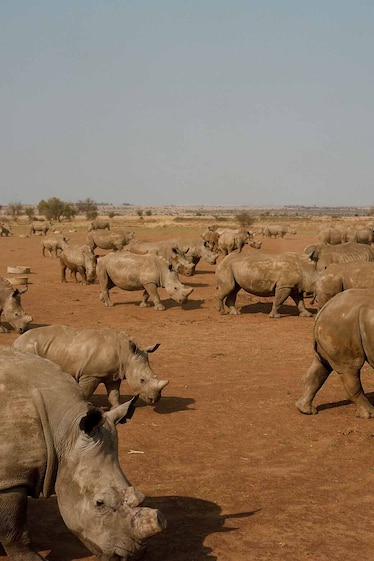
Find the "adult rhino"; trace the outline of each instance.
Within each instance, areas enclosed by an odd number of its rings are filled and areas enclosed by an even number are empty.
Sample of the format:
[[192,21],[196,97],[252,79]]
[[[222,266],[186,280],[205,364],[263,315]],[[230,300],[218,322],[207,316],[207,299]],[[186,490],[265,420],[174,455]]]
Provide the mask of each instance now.
[[30,225],[30,234],[39,234],[46,235],[48,231],[51,227],[51,223],[47,221],[33,221]]
[[282,238],[288,233],[293,234],[291,235],[296,235],[296,230],[295,230],[288,225],[286,224],[282,225],[278,224],[267,224],[264,228],[264,236],[270,238],[278,238],[278,237]]
[[368,262],[355,261],[342,264],[338,263],[334,263],[328,266],[321,274],[315,285],[315,296],[319,309],[329,300],[337,294],[345,290],[353,288],[374,288],[374,262]]
[[122,251],[134,238],[136,233],[127,231],[121,232],[112,232],[114,231],[107,232],[94,230],[87,235],[86,243],[87,243],[93,252],[96,248],[105,249],[103,250]]
[[74,277],[76,283],[78,282],[77,273],[79,273],[84,284],[89,284],[95,281],[96,275],[96,266],[97,260],[95,255],[88,245],[82,245],[80,246],[76,245],[74,246],[69,246],[65,247],[60,255],[61,275],[61,282],[67,282],[66,277],[66,269],[69,269]]
[[247,230],[243,229],[233,230],[231,231],[226,230],[219,235],[217,244],[217,248],[223,255],[227,255],[232,252],[236,250],[240,253],[245,245],[248,244],[257,249],[261,249],[262,242],[254,242],[253,237],[253,233]]
[[190,238],[188,239],[176,239],[175,242],[176,246],[182,251],[184,252],[185,257],[189,262],[193,263],[195,270],[197,265],[200,261],[202,259],[211,265],[215,265],[217,260],[219,256],[219,253],[211,250],[209,243],[200,238]]
[[359,228],[347,227],[347,241],[361,243],[371,245],[374,241],[374,233],[372,228],[370,227]]
[[110,230],[110,225],[109,221],[97,219],[97,220],[92,221],[88,228],[88,230],[89,232],[95,230]]
[[365,361],[374,368],[374,289],[350,289],[333,296],[317,314],[314,326],[314,358],[309,368],[303,376],[301,397],[297,400],[296,405],[299,411],[305,414],[317,414],[317,409],[312,404],[315,396],[333,370],[338,373],[343,383],[348,397],[356,406],[356,416],[363,418],[374,417],[374,408],[365,395],[361,384],[360,373]]
[[340,228],[330,227],[326,227],[320,229],[318,233],[318,242],[321,244],[326,244],[335,245],[347,242],[345,230]]
[[162,240],[158,241],[135,241],[129,244],[126,250],[132,253],[142,255],[151,254],[163,257],[167,261],[171,264],[174,271],[185,276],[191,276],[195,273],[195,268],[192,262],[186,258],[186,256],[188,249],[183,250],[179,248],[175,240]]
[[[0,319],[2,314],[4,315],[5,319],[14,330],[20,333],[26,331],[33,318],[25,313],[21,303],[21,295],[25,293],[28,289],[26,285],[21,291],[14,287],[12,285],[7,279],[0,277]],[[0,333],[6,333],[10,330],[0,323]]]
[[42,247],[42,255],[45,256],[47,250],[49,258],[54,254],[57,259],[59,252],[61,252],[68,247],[68,243],[69,239],[64,236],[60,236],[56,235],[57,236],[45,236],[41,243]]
[[316,267],[319,272],[327,268],[331,263],[347,263],[353,261],[374,261],[374,249],[367,245],[354,242],[347,242],[342,244],[332,245],[318,244],[309,246],[304,249],[304,253],[313,261],[316,263]]
[[105,413],[87,402],[74,380],[57,365],[46,359],[8,347],[0,347],[1,448],[0,461],[0,540],[9,558],[15,561],[39,561],[44,558],[31,548],[27,525],[27,508],[28,496],[37,499],[41,496],[47,498],[56,492],[59,509],[66,526],[102,561],[129,561],[144,549],[144,539],[161,531],[166,525],[162,514],[157,510],[139,507],[145,495],[131,486],[121,469],[118,459],[118,441],[116,425],[125,422],[133,415],[135,398]]
[[128,291],[144,290],[140,306],[145,307],[149,305],[150,298],[156,310],[165,310],[165,306],[161,303],[157,288],[163,287],[172,299],[180,304],[184,304],[193,290],[184,286],[179,280],[178,275],[164,258],[153,254],[140,255],[127,252],[111,253],[99,258],[97,266],[97,278],[101,288],[100,299],[107,306],[114,306],[109,297],[109,290],[115,286]]
[[305,308],[304,293],[313,293],[316,280],[319,275],[316,270],[315,264],[306,256],[291,252],[278,254],[246,253],[237,254],[232,253],[227,256],[216,267],[217,309],[221,314],[225,313],[225,303],[228,308],[230,314],[241,314],[235,305],[237,294],[242,287],[247,292],[262,297],[275,296],[270,316],[272,318],[280,318],[279,308],[289,296],[293,299],[298,308],[300,316],[308,317],[313,315]]
[[73,376],[83,391],[85,397],[89,399],[100,383],[104,384],[107,390],[108,400],[112,407],[120,406],[120,386],[122,381],[126,379],[131,392],[138,395],[147,405],[153,405],[160,399],[162,389],[168,384],[168,380],[158,380],[149,363],[148,354],[154,352],[159,347],[158,343],[143,349],[139,347],[135,340],[122,331],[106,327],[87,329],[82,329],[61,325],[52,325],[33,329],[22,335],[13,343],[13,347],[21,351],[32,353],[55,362],[66,372]]

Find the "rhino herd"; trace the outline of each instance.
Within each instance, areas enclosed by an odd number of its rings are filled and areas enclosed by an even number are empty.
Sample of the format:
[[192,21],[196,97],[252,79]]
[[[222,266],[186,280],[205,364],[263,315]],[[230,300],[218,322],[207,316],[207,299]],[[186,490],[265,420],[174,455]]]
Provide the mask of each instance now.
[[[0,393],[2,397],[2,439],[0,459],[0,540],[9,558],[15,561],[36,561],[43,558],[31,548],[27,527],[27,498],[56,494],[60,511],[66,524],[100,560],[125,560],[139,557],[144,549],[145,539],[163,530],[167,523],[160,511],[140,506],[145,497],[126,478],[118,462],[117,424],[126,422],[133,416],[136,399],[153,406],[159,399],[169,380],[159,380],[150,365],[149,355],[157,350],[159,343],[143,348],[128,334],[111,328],[81,329],[63,325],[52,325],[29,329],[33,319],[23,309],[20,295],[28,289],[16,290],[7,279],[0,278],[0,310],[9,326],[20,334],[12,345],[0,348]],[[357,417],[374,418],[374,408],[365,395],[360,380],[360,372],[365,361],[374,367],[374,250],[369,243],[357,239],[337,244],[321,242],[305,248],[302,254],[292,252],[269,254],[257,251],[242,251],[246,244],[259,251],[262,242],[255,240],[252,231],[211,228],[199,238],[186,241],[175,240],[159,243],[137,241],[133,233],[118,235],[112,232],[108,223],[96,221],[90,225],[87,244],[70,246],[68,238],[47,235],[49,225],[32,224],[32,231],[43,233],[42,252],[61,260],[61,282],[68,282],[66,271],[70,272],[76,282],[99,283],[99,298],[105,306],[113,306],[108,292],[115,286],[127,291],[143,290],[140,306],[148,306],[151,301],[156,310],[166,310],[157,291],[161,287],[179,304],[185,304],[194,289],[181,283],[179,274],[192,277],[201,258],[216,266],[216,308],[220,313],[241,314],[235,300],[240,289],[257,296],[274,297],[270,318],[279,318],[281,305],[291,296],[301,316],[313,316],[305,305],[305,296],[313,297],[319,307],[313,330],[314,360],[302,379],[302,393],[295,406],[303,414],[317,414],[313,399],[333,370],[339,374],[349,397],[355,403]],[[90,404],[89,399],[101,383],[105,384],[109,408],[105,411]],[[120,399],[120,386],[125,377],[134,396],[123,404]],[[267,237],[296,233],[290,228],[276,232],[267,227],[262,234]],[[97,248],[110,249],[105,255],[94,254]],[[0,330],[6,332],[8,328],[0,324]]]

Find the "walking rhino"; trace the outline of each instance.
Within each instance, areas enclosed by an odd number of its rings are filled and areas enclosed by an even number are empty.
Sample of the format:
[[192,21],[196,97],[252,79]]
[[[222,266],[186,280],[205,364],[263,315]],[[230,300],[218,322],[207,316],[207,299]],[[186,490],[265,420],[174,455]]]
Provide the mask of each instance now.
[[217,309],[221,314],[225,313],[225,303],[229,310],[229,314],[241,314],[235,305],[237,294],[242,287],[246,292],[263,297],[275,296],[270,316],[272,318],[280,318],[279,308],[289,296],[293,299],[298,308],[300,316],[308,317],[313,315],[305,307],[303,294],[314,292],[315,283],[319,275],[316,270],[315,265],[308,257],[297,253],[290,252],[279,254],[245,253],[232,253],[227,256],[216,267]]
[[[26,331],[33,318],[25,313],[21,303],[21,295],[27,291],[28,287],[27,285],[21,290],[15,289],[8,280],[0,276],[0,319],[2,314],[4,315],[5,319],[14,330],[20,333]],[[6,333],[10,331],[0,323],[0,333]]]
[[374,262],[368,262],[355,261],[347,263],[334,263],[328,266],[321,274],[315,285],[315,296],[319,309],[335,295],[345,290],[352,288],[374,288]]
[[111,253],[99,258],[97,266],[97,278],[101,288],[100,299],[106,306],[113,306],[109,296],[109,290],[116,286],[124,290],[133,291],[144,289],[140,306],[145,307],[149,305],[150,298],[156,310],[165,310],[165,306],[161,302],[158,292],[158,287],[163,287],[172,299],[180,304],[184,304],[194,289],[188,288],[181,283],[177,274],[169,263],[162,257],[151,254],[140,255],[126,252]]
[[158,510],[139,507],[145,496],[133,487],[122,472],[118,459],[118,441],[116,425],[132,417],[136,396],[129,401],[105,413],[88,402],[71,376],[51,361],[5,346],[0,348],[1,449],[0,458],[0,541],[11,561],[39,561],[44,558],[31,548],[27,525],[27,508],[28,496],[37,499],[41,496],[47,498],[56,492],[59,509],[66,526],[102,561],[116,560],[127,561],[137,556],[144,548],[144,540],[165,528],[166,522]]
[[365,395],[361,382],[360,373],[365,361],[374,369],[374,289],[350,289],[333,296],[318,313],[315,320],[313,337],[314,351],[314,358],[309,368],[303,376],[301,396],[296,403],[297,410],[305,414],[315,414],[319,411],[312,404],[314,397],[321,388],[333,370],[338,373],[346,390],[347,396],[356,406],[356,416],[362,418],[369,418],[374,417],[374,408]]
[[158,343],[143,349],[139,347],[135,341],[124,332],[106,327],[87,329],[81,329],[63,325],[52,325],[33,329],[22,335],[13,343],[13,347],[19,350],[32,353],[55,362],[66,372],[73,376],[83,391],[86,398],[90,398],[100,383],[104,384],[107,390],[108,400],[112,407],[120,406],[120,387],[122,380],[126,379],[132,393],[137,394],[146,404],[153,405],[160,399],[162,389],[168,384],[168,380],[158,380],[151,368],[149,363],[148,354],[154,352],[159,347]]

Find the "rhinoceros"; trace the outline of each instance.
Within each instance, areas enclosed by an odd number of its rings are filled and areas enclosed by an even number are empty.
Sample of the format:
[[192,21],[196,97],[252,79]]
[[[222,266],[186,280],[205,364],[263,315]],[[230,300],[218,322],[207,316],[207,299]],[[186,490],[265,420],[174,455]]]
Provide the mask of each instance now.
[[197,265],[200,261],[202,259],[211,265],[215,265],[217,260],[219,256],[218,252],[212,250],[209,243],[200,238],[181,239],[179,238],[174,240],[176,245],[180,250],[184,252],[185,258],[193,264],[195,269]]
[[327,268],[331,263],[347,263],[353,261],[374,261],[374,248],[371,248],[369,245],[353,242],[340,243],[342,244],[333,245],[319,244],[307,246],[304,250],[304,253],[311,259],[316,262],[316,267],[319,272]]
[[291,235],[296,235],[296,230],[290,227],[289,225],[285,224],[284,225],[278,224],[267,224],[264,229],[264,236],[270,238],[275,237],[273,238],[278,238],[278,237],[282,238],[288,233],[293,234]]
[[105,413],[87,401],[72,377],[51,361],[5,346],[0,348],[1,443],[0,448],[0,541],[12,561],[38,561],[45,559],[32,550],[27,529],[27,496],[37,499],[41,496],[47,498],[56,493],[60,512],[67,527],[102,561],[116,560],[128,561],[144,549],[144,539],[161,531],[167,523],[158,510],[139,507],[145,496],[130,484],[121,469],[118,459],[118,441],[116,425],[132,417],[136,397]]
[[63,325],[52,325],[33,329],[22,335],[13,343],[13,347],[24,352],[29,352],[51,360],[61,366],[64,371],[72,375],[81,387],[86,398],[90,398],[100,383],[104,384],[107,390],[108,400],[112,407],[120,406],[120,387],[122,380],[126,379],[132,393],[137,394],[146,404],[153,405],[160,399],[162,389],[168,384],[168,380],[158,380],[149,363],[148,354],[153,352],[159,347],[158,343],[143,349],[138,346],[135,340],[122,331],[106,327],[87,329],[81,329]]
[[[225,230],[219,234],[217,245],[217,250],[226,255],[236,250],[240,253],[245,245],[248,244],[253,246],[253,237],[253,233],[244,229],[234,229],[230,230]],[[261,248],[261,242],[255,242],[254,247],[257,249]]]
[[79,273],[83,283],[88,284],[94,282],[96,277],[96,265],[97,259],[91,248],[87,245],[82,245],[80,246],[77,245],[73,246],[66,246],[60,255],[61,275],[61,282],[67,282],[66,277],[66,269],[69,268],[74,277],[76,283],[78,282],[77,273]]
[[315,285],[315,296],[319,309],[335,295],[345,290],[352,288],[374,288],[374,262],[353,261],[348,263],[334,263],[328,266],[321,274]]
[[316,270],[315,265],[309,258],[301,254],[288,252],[283,254],[232,253],[227,256],[216,267],[217,309],[220,313],[225,313],[224,302],[228,308],[230,314],[239,314],[240,312],[235,306],[237,294],[241,288],[254,295],[264,297],[275,296],[270,316],[272,318],[280,318],[279,308],[289,296],[293,299],[298,308],[300,316],[308,317],[313,315],[305,307],[303,293],[313,293],[315,283],[319,275]]
[[98,230],[94,230],[89,233],[86,240],[87,243],[93,251],[97,248],[108,250],[117,251],[122,251],[133,239],[134,241],[135,233],[133,232],[125,231],[117,232],[109,231],[111,232],[106,232]]
[[107,307],[113,305],[109,297],[109,290],[116,286],[124,290],[132,291],[144,289],[140,306],[145,307],[149,305],[148,300],[152,301],[156,310],[165,310],[165,306],[161,303],[157,288],[162,286],[172,299],[180,304],[184,304],[194,289],[188,288],[180,282],[178,275],[164,258],[153,254],[140,255],[126,252],[109,253],[98,260],[97,269],[97,278],[101,288],[100,299]]
[[372,227],[365,227],[359,228],[347,227],[347,241],[367,244],[370,245],[374,242],[374,233]]
[[97,219],[97,220],[92,221],[88,228],[88,230],[89,232],[95,230],[110,230],[110,222],[106,220],[101,220]]
[[[27,285],[21,290],[15,289],[8,280],[0,276],[0,319],[2,314],[4,315],[5,319],[14,330],[20,333],[25,332],[32,321],[32,317],[26,314],[21,303],[21,295],[27,291],[28,287]],[[0,332],[5,333],[10,331],[0,323]]]
[[189,248],[183,250],[178,246],[176,241],[172,240],[161,240],[152,242],[144,241],[135,241],[130,243],[126,250],[132,253],[141,255],[152,254],[160,256],[167,260],[172,266],[177,273],[187,276],[192,276],[195,271],[195,267],[193,263],[185,257]]
[[324,227],[319,230],[318,235],[318,242],[321,244],[326,244],[335,245],[347,242],[346,236],[346,232],[342,228],[328,227]]
[[296,403],[298,410],[305,414],[317,414],[317,409],[312,404],[315,396],[333,370],[338,373],[343,383],[348,397],[356,406],[356,416],[363,418],[374,417],[374,408],[365,395],[362,387],[360,373],[365,361],[374,368],[374,289],[350,289],[333,296],[318,313],[315,320],[313,340],[314,346],[314,358],[309,368],[303,376],[301,396]]
[[52,227],[50,222],[48,221],[36,221],[38,220],[34,221],[30,224],[30,234],[39,234],[46,235],[49,229]]
[[42,255],[45,256],[47,250],[49,258],[54,254],[57,259],[59,251],[60,253],[68,247],[68,243],[69,239],[64,236],[46,236],[42,241],[41,246],[42,244]]

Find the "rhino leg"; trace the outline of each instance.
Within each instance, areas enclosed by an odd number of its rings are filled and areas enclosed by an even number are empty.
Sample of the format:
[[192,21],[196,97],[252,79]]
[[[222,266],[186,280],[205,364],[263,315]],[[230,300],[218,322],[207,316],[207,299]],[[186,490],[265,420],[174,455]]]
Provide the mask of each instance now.
[[270,311],[269,317],[274,318],[280,318],[281,316],[279,313],[279,308],[291,294],[292,290],[290,287],[276,287],[274,300],[271,312]]
[[291,294],[291,296],[295,303],[299,311],[299,315],[302,317],[311,317],[314,315],[306,309],[304,300],[303,295],[298,292],[295,291],[295,293]]
[[236,301],[237,295],[241,287],[236,284],[234,288],[227,296],[225,301],[226,305],[229,309],[229,314],[234,315],[239,315],[241,314],[240,310],[236,307]]
[[301,413],[308,414],[317,414],[317,409],[312,404],[313,399],[324,383],[333,369],[326,363],[323,364],[316,355],[311,365],[302,378],[302,394],[295,404],[297,408]]
[[79,386],[81,389],[84,395],[87,399],[90,398],[97,388],[101,380],[99,378],[92,376],[82,376],[78,381]]
[[25,488],[21,487],[15,487],[15,488],[0,492],[0,540],[7,554],[12,561],[40,561],[45,559],[31,550],[29,536],[26,529],[27,507],[27,492]]
[[145,288],[140,305],[141,307],[148,306],[148,299],[150,298],[154,305],[155,309],[160,311],[165,310],[165,306],[162,304],[158,293],[156,284],[152,283],[148,283],[143,287]]
[[120,405],[120,390],[121,380],[115,380],[117,381],[110,380],[112,381],[104,381],[104,384],[106,388],[107,392],[108,400],[112,408],[116,407]]
[[367,419],[374,417],[374,408],[365,395],[362,386],[360,376],[360,370],[341,372],[337,370],[338,374],[340,375],[348,397],[356,406],[356,417]]

